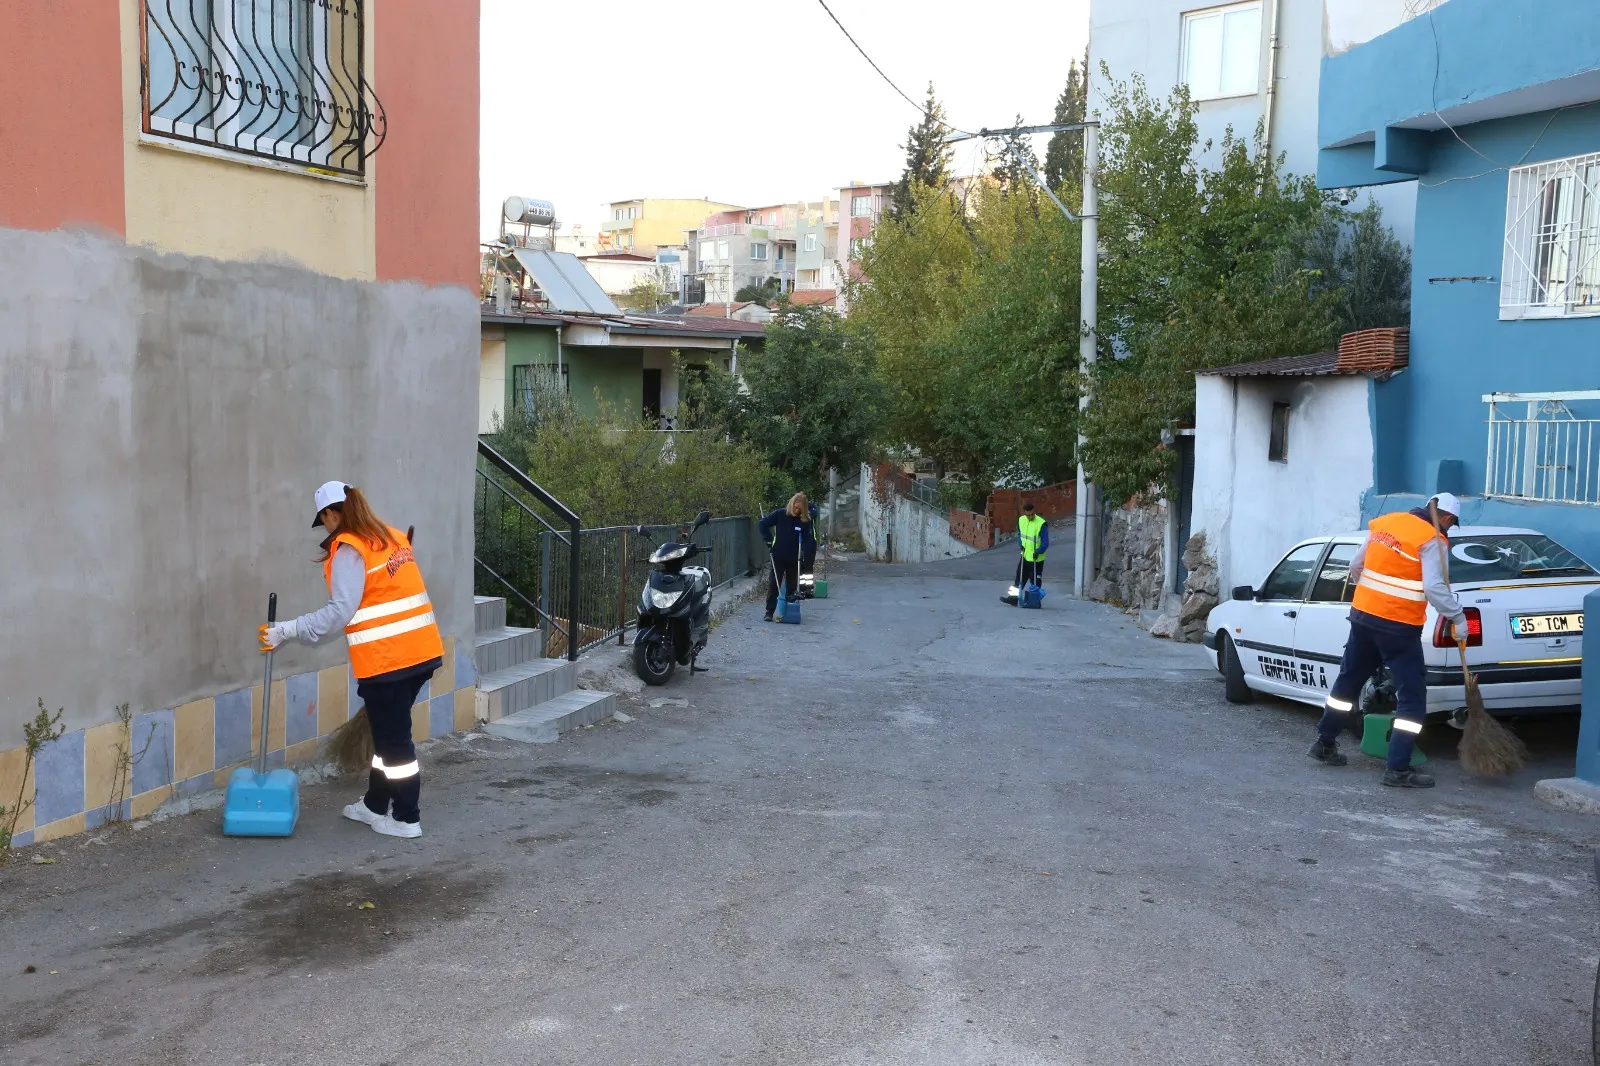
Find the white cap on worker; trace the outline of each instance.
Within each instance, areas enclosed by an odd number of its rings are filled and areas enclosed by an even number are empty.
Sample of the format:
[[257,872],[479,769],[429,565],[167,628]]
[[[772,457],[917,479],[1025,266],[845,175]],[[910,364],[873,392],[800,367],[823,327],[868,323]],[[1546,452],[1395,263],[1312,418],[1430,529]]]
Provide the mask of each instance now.
[[332,504],[341,503],[345,500],[347,487],[342,480],[334,480],[321,485],[315,492],[314,496],[315,512],[312,526],[316,527],[322,524],[321,513]]
[[1452,493],[1444,492],[1431,497],[1430,502],[1435,504],[1439,511],[1452,515],[1459,521],[1461,517],[1461,503],[1458,497]]

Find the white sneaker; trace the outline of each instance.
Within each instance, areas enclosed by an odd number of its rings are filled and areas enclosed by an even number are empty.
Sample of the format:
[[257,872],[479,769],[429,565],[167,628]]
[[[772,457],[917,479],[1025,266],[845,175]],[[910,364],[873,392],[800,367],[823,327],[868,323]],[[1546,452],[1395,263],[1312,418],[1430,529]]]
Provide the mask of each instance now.
[[383,835],[402,838],[417,838],[423,834],[419,823],[406,823],[397,821],[390,815],[378,816],[370,823],[374,831]]
[[342,811],[344,817],[350,820],[364,823],[375,827],[378,822],[387,817],[387,814],[377,814],[369,809],[362,798],[357,801],[344,807]]

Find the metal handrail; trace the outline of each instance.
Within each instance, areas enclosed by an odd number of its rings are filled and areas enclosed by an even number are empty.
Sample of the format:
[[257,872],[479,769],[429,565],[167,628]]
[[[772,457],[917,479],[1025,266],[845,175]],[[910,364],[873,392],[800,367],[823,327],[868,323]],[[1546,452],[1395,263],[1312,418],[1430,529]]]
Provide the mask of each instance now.
[[[549,508],[568,523],[570,535],[565,542],[569,545],[568,604],[566,638],[568,661],[576,661],[579,655],[579,618],[581,581],[580,570],[581,522],[577,514],[540,486],[524,472],[518,469],[479,437],[477,444],[478,454],[506,474],[515,485]],[[486,481],[505,491],[485,473]],[[550,525],[539,518],[555,535],[560,536]]]
[[524,472],[518,469],[480,437],[477,443],[478,454],[506,473],[519,487],[528,492],[545,505],[549,507],[568,523],[580,524],[579,517],[565,505],[541,487]]

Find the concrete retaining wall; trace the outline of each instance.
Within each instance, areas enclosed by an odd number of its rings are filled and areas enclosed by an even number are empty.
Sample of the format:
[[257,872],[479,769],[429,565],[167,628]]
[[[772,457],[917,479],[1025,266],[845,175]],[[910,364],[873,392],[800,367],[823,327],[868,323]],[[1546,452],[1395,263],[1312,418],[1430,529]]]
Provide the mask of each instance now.
[[[168,757],[167,784],[183,768],[211,773],[251,750],[251,686],[260,686],[262,662],[254,640],[271,590],[280,594],[280,617],[303,613],[327,601],[310,499],[316,485],[335,477],[362,488],[383,517],[398,526],[416,525],[417,553],[444,636],[468,652],[464,671],[453,652],[428,695],[436,699],[471,685],[474,436],[477,422],[478,313],[473,294],[461,289],[341,281],[294,267],[162,255],[83,235],[0,230],[0,480],[7,502],[0,520],[0,633],[0,793],[14,797],[23,724],[40,698],[63,715],[70,736],[39,760],[40,821],[94,807],[96,762],[106,758],[97,729],[123,730],[113,708],[122,703]],[[315,650],[292,644],[275,659],[298,719],[273,731],[286,748],[331,729],[325,697],[344,674],[345,644],[338,638]],[[180,717],[194,721],[186,742]]]
[[860,530],[870,559],[889,562],[923,562],[972,554],[976,550],[951,534],[949,517],[945,512],[891,493],[886,509],[875,501],[869,469],[863,465],[862,484],[867,487],[860,496],[859,507]]

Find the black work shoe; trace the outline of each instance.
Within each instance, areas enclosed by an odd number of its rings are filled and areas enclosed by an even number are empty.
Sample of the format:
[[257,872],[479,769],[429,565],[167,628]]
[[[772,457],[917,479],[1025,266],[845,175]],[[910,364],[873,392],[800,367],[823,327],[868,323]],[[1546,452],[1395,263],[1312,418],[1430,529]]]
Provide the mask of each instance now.
[[1401,771],[1385,770],[1381,783],[1386,786],[1404,788],[1430,788],[1435,786],[1435,779],[1430,775],[1412,768]]
[[1347,758],[1338,749],[1336,741],[1324,741],[1319,737],[1313,744],[1308,754],[1312,759],[1331,766],[1342,766],[1347,764]]
[[772,622],[774,619],[774,612],[768,612],[764,614],[763,622]]

